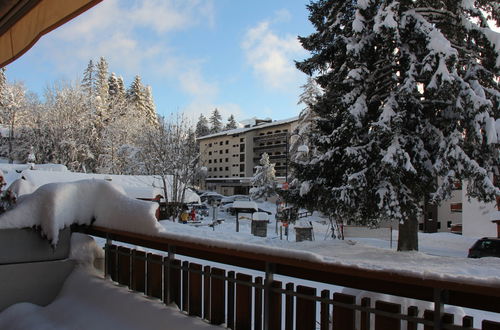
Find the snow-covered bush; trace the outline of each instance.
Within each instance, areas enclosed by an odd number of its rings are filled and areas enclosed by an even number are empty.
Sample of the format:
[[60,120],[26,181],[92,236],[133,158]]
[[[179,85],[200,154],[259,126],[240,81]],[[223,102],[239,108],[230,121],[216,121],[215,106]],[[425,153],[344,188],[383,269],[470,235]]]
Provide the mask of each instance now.
[[276,181],[274,165],[270,163],[269,156],[267,153],[263,153],[260,162],[261,166],[256,166],[256,171],[251,181],[252,187],[249,192],[254,199],[266,198],[270,197],[276,193],[277,182]]

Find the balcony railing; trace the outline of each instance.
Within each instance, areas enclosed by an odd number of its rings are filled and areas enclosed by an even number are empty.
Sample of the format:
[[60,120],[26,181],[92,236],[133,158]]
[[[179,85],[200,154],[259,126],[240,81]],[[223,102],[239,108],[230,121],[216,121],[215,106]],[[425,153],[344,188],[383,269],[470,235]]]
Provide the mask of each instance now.
[[282,144],[275,144],[269,145],[257,146],[252,149],[255,151],[267,150],[276,149],[281,149],[285,150],[286,148],[286,144],[284,143],[280,143]]
[[[360,320],[360,329],[402,329],[402,321],[406,321],[406,329],[417,329],[417,324],[423,324],[425,329],[473,329],[473,317],[467,316],[455,321],[454,315],[444,313],[443,304],[459,306],[500,313],[500,287],[478,282],[470,283],[423,277],[294,258],[263,251],[237,250],[212,244],[144,235],[95,227],[78,229],[92,235],[106,238],[106,275],[113,280],[132,289],[162,300],[167,304],[175,303],[185,313],[205,319],[212,324],[224,324],[231,329],[321,329],[347,330],[354,329],[356,317]],[[328,284],[427,301],[434,303],[434,310],[419,311],[417,307],[411,306],[404,310],[400,304],[380,300],[372,301],[366,297],[357,302],[355,296],[324,289],[319,292],[314,286],[296,285],[294,278],[318,282],[323,288]],[[159,253],[148,253],[113,244],[112,240],[163,251]],[[500,323],[483,320],[481,329],[500,329]],[[200,259],[201,263],[178,259],[178,255]],[[275,275],[285,276],[287,283],[276,280]],[[245,269],[240,272],[229,270],[233,265]],[[224,263],[225,267],[214,267],[213,262]],[[262,276],[250,275],[256,271],[261,272]]]
[[287,133],[285,132],[281,133],[276,133],[263,135],[255,136],[253,139],[254,143],[256,142],[263,141],[267,141],[279,139],[286,139],[287,137]]

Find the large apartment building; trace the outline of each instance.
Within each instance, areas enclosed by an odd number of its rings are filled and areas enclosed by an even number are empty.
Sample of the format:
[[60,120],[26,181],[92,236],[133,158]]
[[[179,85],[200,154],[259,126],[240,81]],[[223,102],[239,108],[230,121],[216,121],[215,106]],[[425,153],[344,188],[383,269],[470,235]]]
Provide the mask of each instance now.
[[208,172],[205,181],[205,188],[225,195],[242,194],[248,194],[251,179],[263,153],[267,153],[270,157],[271,162],[275,164],[276,176],[284,181],[287,167],[287,152],[286,147],[290,134],[296,126],[298,117],[289,119],[276,121],[266,120],[257,120],[253,123],[240,128],[200,137],[197,140],[199,144],[201,156],[201,165],[206,167]]

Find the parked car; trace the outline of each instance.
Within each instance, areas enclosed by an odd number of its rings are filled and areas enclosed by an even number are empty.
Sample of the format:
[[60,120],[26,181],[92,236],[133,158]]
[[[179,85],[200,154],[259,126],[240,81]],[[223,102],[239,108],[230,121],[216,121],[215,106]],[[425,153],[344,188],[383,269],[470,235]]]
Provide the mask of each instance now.
[[500,257],[500,238],[489,238],[485,237],[478,240],[469,250],[468,257],[470,258],[493,257]]
[[200,197],[201,202],[204,202],[208,204],[212,204],[214,201],[219,202],[224,198],[224,196],[215,192],[208,192],[201,194]]

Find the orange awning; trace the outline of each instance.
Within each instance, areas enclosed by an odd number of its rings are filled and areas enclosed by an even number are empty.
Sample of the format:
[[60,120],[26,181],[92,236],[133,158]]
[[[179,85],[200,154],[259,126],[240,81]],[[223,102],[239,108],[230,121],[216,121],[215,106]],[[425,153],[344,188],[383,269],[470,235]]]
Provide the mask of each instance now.
[[2,0],[0,3],[0,67],[5,66],[19,57],[32,47],[40,37],[70,20],[97,4],[103,0]]

